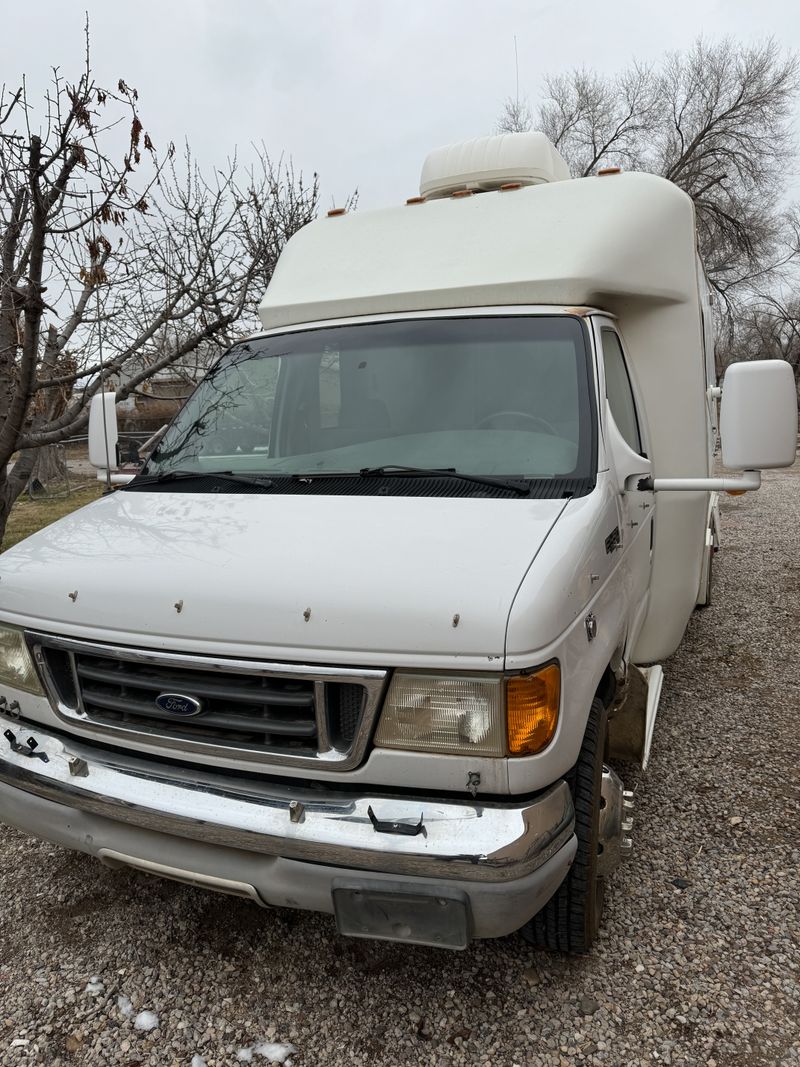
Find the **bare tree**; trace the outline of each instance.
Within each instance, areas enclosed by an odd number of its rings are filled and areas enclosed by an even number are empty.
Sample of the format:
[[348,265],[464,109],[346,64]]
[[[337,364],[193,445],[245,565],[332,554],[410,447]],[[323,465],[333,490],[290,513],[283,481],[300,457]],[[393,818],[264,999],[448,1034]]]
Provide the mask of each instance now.
[[517,133],[530,131],[534,125],[533,113],[529,102],[526,97],[521,100],[517,97],[508,97],[504,103],[502,112],[496,124],[496,133]]
[[740,311],[731,334],[723,339],[720,355],[723,366],[734,359],[783,359],[793,367],[798,390],[800,395],[800,298],[791,294],[760,294]]
[[[793,232],[781,207],[785,176],[794,157],[792,119],[798,88],[798,59],[784,53],[774,40],[744,46],[728,38],[714,45],[700,39],[688,51],[669,55],[658,69],[634,65],[614,77],[582,69],[545,80],[546,100],[519,128],[539,127],[554,142],[576,176],[588,175],[600,166],[614,164],[663,175],[684,189],[695,202],[701,251],[711,283],[729,313],[729,326],[740,303],[781,273],[797,252],[785,238]],[[500,122],[511,117],[507,101]]]
[[643,160],[643,142],[659,107],[658,80],[650,69],[634,64],[630,69],[615,77],[604,77],[585,69],[575,70],[569,74],[546,79],[547,98],[540,108],[539,121],[542,129],[566,158],[574,176],[586,176],[613,156],[615,162],[630,167],[641,167]]
[[97,86],[90,71],[87,34],[86,67],[73,85],[56,70],[39,119],[24,85],[15,91],[0,90],[0,539],[12,504],[35,470],[38,452],[84,430],[91,396],[111,383],[121,401],[159,371],[201,350],[208,352],[229,342],[254,310],[286,239],[316,214],[320,192],[316,174],[308,184],[283,160],[273,165],[263,148],[255,150],[255,165],[244,172],[234,158],[209,178],[204,177],[187,149],[179,158],[171,145],[160,158],[139,116],[138,93],[121,79],[113,90]]
[[576,177],[589,175],[612,155],[615,161],[634,167],[641,162],[640,140],[658,107],[657,79],[650,69],[634,64],[631,69],[613,77],[603,76],[581,67],[565,75],[545,77],[546,98],[535,113],[526,97],[521,100],[507,97],[496,125],[497,132],[526,132],[540,128],[559,149]]
[[652,162],[655,170],[683,188],[695,201],[701,250],[711,282],[729,306],[741,289],[751,290],[786,262],[788,250],[781,240],[786,224],[780,205],[787,170],[793,158],[792,111],[798,89],[798,64],[795,56],[783,56],[775,40],[743,48],[728,40],[713,46],[699,40],[687,55],[670,57],[660,78],[664,118],[653,138]]

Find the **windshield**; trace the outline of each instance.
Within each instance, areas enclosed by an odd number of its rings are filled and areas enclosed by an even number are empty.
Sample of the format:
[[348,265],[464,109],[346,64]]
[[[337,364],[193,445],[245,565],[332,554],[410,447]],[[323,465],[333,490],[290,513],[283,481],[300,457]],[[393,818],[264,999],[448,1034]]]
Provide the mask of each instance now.
[[224,471],[252,475],[301,475],[352,474],[380,466],[455,470],[463,474],[541,479],[592,477],[593,432],[585,335],[579,320],[566,316],[487,316],[483,317],[404,320],[308,330],[251,339],[232,348],[208,374],[173,422],[147,465],[147,474]]

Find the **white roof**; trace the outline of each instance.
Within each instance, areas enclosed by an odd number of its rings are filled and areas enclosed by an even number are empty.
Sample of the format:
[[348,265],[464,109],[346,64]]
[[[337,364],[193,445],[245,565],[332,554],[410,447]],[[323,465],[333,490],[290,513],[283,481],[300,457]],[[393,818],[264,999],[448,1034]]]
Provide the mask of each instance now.
[[265,329],[340,317],[504,304],[561,303],[608,307],[621,298],[662,303],[696,301],[694,215],[690,198],[668,181],[650,174],[629,173],[560,181],[508,191],[496,191],[318,219],[299,231],[286,245],[259,310]]

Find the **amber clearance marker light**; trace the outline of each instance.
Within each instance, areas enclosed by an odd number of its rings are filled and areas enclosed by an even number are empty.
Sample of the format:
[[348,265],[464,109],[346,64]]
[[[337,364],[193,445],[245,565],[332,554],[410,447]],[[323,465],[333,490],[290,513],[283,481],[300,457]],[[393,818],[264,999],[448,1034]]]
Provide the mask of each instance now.
[[556,664],[551,664],[532,674],[508,678],[506,691],[508,751],[510,755],[526,755],[541,751],[551,740],[557,727],[560,697],[560,667]]

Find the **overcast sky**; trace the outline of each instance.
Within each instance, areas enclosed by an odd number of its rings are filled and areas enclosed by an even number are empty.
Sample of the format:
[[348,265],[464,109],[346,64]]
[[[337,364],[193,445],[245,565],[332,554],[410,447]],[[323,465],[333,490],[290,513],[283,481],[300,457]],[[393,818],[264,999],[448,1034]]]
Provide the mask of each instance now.
[[158,145],[187,138],[204,164],[222,163],[236,148],[246,158],[251,140],[263,140],[272,156],[291,155],[298,169],[320,172],[326,207],[359,187],[361,208],[394,203],[416,193],[420,168],[427,151],[439,145],[491,133],[504,99],[515,91],[514,35],[518,43],[520,91],[536,103],[543,76],[583,65],[605,71],[619,70],[633,58],[656,62],[667,50],[687,48],[699,33],[714,39],[725,33],[749,42],[774,34],[787,48],[800,49],[800,7],[795,0],[671,0],[668,4],[634,0],[478,3],[474,0],[233,0],[211,3],[204,0],[89,0],[0,0],[0,80],[13,86],[25,73],[30,94],[38,100],[46,84],[48,67],[59,64],[67,77],[78,71],[83,57],[83,11],[89,7],[94,67],[99,82],[115,83],[120,76],[139,90],[142,120]]

